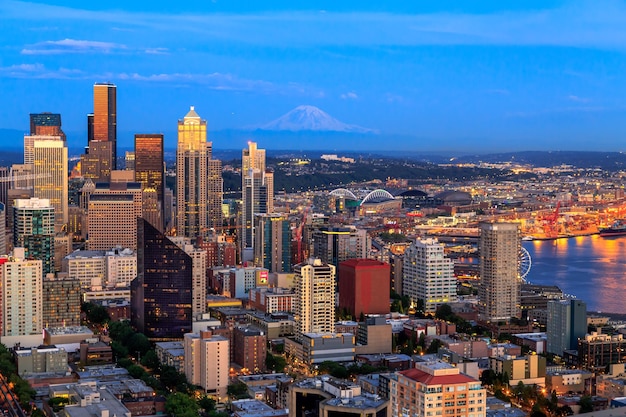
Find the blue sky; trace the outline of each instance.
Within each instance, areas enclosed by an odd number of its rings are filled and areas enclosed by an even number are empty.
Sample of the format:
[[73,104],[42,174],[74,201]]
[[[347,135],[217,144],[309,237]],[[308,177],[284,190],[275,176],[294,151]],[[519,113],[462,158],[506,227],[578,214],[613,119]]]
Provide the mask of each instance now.
[[[69,141],[84,144],[86,116],[92,109],[92,83],[110,81],[118,85],[118,139],[123,146],[132,144],[132,133],[165,132],[168,145],[173,145],[176,122],[192,104],[208,124],[216,148],[238,148],[244,144],[220,139],[220,131],[262,125],[303,104],[315,105],[341,121],[378,130],[395,149],[416,151],[438,149],[493,151],[512,150],[625,150],[626,134],[626,3],[619,1],[430,1],[408,2],[319,1],[184,1],[109,1],[105,2],[59,1],[52,4],[6,0],[0,2],[0,100],[0,128],[28,130],[28,113],[43,111],[61,112]],[[261,146],[279,148],[289,144],[275,143]],[[375,149],[380,140],[364,145]]]

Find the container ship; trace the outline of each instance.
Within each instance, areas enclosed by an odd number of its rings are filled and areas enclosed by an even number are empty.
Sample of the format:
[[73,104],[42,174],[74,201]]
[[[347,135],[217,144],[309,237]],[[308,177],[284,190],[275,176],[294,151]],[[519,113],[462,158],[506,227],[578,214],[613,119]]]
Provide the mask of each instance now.
[[626,220],[622,219],[617,219],[611,226],[604,228],[600,228],[599,231],[600,236],[608,237],[615,236],[626,235]]

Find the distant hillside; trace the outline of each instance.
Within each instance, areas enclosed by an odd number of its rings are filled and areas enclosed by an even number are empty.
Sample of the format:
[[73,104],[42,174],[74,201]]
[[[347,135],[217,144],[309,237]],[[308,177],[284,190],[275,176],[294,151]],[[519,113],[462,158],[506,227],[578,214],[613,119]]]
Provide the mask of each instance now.
[[523,152],[499,153],[491,154],[462,156],[455,159],[455,162],[474,163],[485,162],[490,163],[513,162],[531,165],[537,167],[549,167],[563,165],[571,165],[578,168],[582,168],[591,169],[596,168],[612,172],[626,169],[626,154],[618,152],[599,152],[577,151],[525,151]]

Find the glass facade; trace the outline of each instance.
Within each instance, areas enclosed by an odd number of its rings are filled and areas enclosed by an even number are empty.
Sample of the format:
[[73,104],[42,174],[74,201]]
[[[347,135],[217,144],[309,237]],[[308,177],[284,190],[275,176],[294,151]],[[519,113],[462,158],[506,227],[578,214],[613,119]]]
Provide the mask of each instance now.
[[149,338],[155,340],[182,339],[184,334],[192,331],[192,258],[146,220],[138,218],[138,233],[137,278],[131,283],[131,299],[132,307],[131,316],[132,324]]

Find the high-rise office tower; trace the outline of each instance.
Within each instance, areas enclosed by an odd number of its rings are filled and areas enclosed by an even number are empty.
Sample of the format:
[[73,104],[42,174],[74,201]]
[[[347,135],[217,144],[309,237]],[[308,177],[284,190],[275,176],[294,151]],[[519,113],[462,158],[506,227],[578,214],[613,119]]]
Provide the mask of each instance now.
[[520,295],[521,283],[519,265],[519,259],[521,248],[521,238],[518,223],[480,223],[480,230],[479,249],[480,255],[480,274],[481,280],[478,293],[479,299],[479,314],[482,320],[489,321],[497,321],[508,320],[514,317],[519,318],[521,314],[520,305]]
[[134,327],[151,339],[157,340],[180,339],[192,330],[192,321],[193,261],[191,257],[170,240],[161,232],[140,217],[137,221],[138,234],[137,239],[137,278],[131,282],[131,322]]
[[2,337],[12,336],[41,335],[43,329],[42,310],[42,260],[26,259],[25,249],[15,247],[12,256],[0,258],[0,277],[2,292]]
[[457,280],[454,274],[454,264],[453,260],[445,256],[443,245],[433,238],[414,241],[406,250],[404,254],[403,273],[403,287],[402,294],[409,296],[414,305],[421,300],[425,312],[434,313],[440,305],[457,301]]
[[310,258],[305,262],[294,266],[296,295],[295,318],[297,325],[296,337],[301,341],[303,333],[333,333],[335,324],[335,274],[336,268],[332,265],[324,263],[319,259]]
[[271,272],[291,272],[291,241],[292,234],[289,221],[283,214],[257,214],[255,217],[255,228],[254,261],[255,265],[267,269]]
[[113,147],[113,143],[105,141],[91,141],[88,146],[85,154],[81,155],[81,173],[83,177],[91,180],[95,183],[102,182],[109,182],[111,179]]
[[254,219],[254,215],[258,213],[273,213],[274,188],[273,183],[274,183],[273,172],[266,167],[265,154],[265,149],[258,149],[256,142],[248,142],[248,149],[242,149],[242,197],[243,201],[242,208],[242,229],[241,242],[243,260],[252,260],[253,256],[253,245],[255,241]]
[[546,331],[547,341],[546,351],[561,356],[565,350],[578,349],[578,339],[583,338],[587,333],[587,313],[586,302],[579,300],[552,300],[547,302],[547,327]]
[[92,117],[88,117],[88,122],[92,125],[88,128],[89,140],[90,145],[92,141],[107,142],[111,142],[111,159],[108,165],[110,169],[115,170],[117,165],[117,132],[116,97],[116,85],[109,83],[95,83],[93,89],[94,105],[94,109]]
[[14,201],[13,210],[13,247],[24,248],[25,254],[28,258],[42,260],[42,270],[44,274],[54,272],[54,243],[55,233],[54,228],[55,214],[55,210],[48,200],[35,198],[29,199],[18,199]]
[[56,232],[60,232],[64,229],[68,222],[68,150],[66,142],[59,136],[42,137],[34,136],[33,151],[34,160],[33,164],[34,184],[34,197],[42,199],[47,199],[55,209],[55,228]]
[[[207,121],[200,118],[192,106],[183,119],[178,121],[177,172],[177,216],[176,229],[177,235],[193,238],[206,235],[211,228],[217,228],[222,226],[221,207],[223,193],[221,170],[221,164],[212,160],[212,143],[207,141]],[[219,212],[213,211],[209,213],[209,207],[214,209],[219,206]]]
[[[147,207],[144,201],[144,214],[155,211],[158,216],[152,223],[159,230],[163,229],[163,211],[165,183],[164,168],[164,155],[163,134],[135,134],[135,140],[134,163],[135,181],[141,183],[144,190],[151,189],[155,191],[157,199],[157,207]],[[147,219],[152,216],[144,216]]]
[[385,263],[370,259],[352,259],[340,263],[338,268],[339,286],[339,308],[347,310],[356,321],[360,318],[361,314],[388,314],[390,311],[390,265]]

